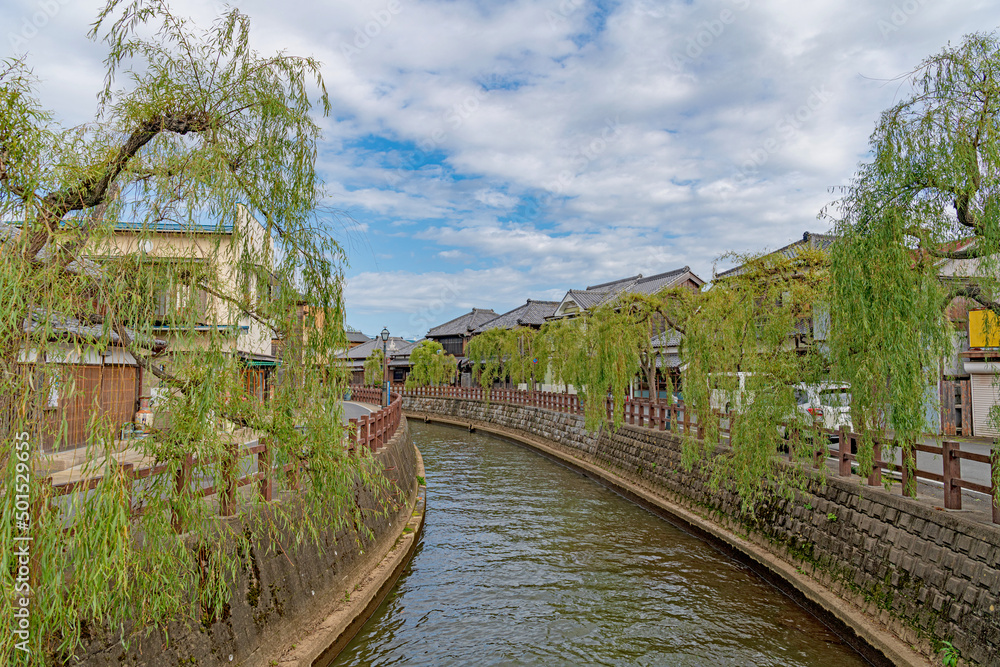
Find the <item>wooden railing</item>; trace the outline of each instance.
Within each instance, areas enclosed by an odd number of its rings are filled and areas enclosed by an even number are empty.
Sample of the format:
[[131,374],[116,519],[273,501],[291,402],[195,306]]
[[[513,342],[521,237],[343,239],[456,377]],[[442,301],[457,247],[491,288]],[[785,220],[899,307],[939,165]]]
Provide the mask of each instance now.
[[[388,406],[370,414],[348,421],[352,429],[353,439],[359,447],[366,447],[373,452],[383,446],[393,437],[402,417],[402,396],[397,393],[392,393],[393,399]],[[356,394],[352,387],[352,399]]]
[[[884,443],[876,438],[873,456],[873,467],[865,482],[871,486],[899,483],[905,492],[913,487],[917,478],[941,483],[944,488],[944,508],[962,510],[962,489],[974,491],[992,496],[992,522],[1000,525],[1000,505],[996,500],[996,480],[1000,478],[1000,450],[995,447],[990,455],[961,450],[960,442],[945,441],[939,446],[915,443],[912,453],[923,452],[941,457],[941,471],[923,470],[913,464],[912,475],[908,467],[883,460]],[[627,400],[622,409],[623,423],[662,431],[667,430],[704,437],[697,415],[683,404],[653,403],[647,399]],[[836,473],[843,477],[853,477],[858,458],[854,452],[863,436],[842,429],[838,432],[816,427],[813,431],[820,443],[814,446],[812,455],[817,466],[827,458],[837,461]],[[554,411],[582,414],[583,408],[577,395],[560,393],[503,389],[493,389],[488,392],[489,402],[536,407]],[[400,385],[393,385],[393,392],[403,396],[451,398],[481,401],[487,400],[487,392],[481,387],[418,387],[407,389]],[[962,478],[962,460],[988,465],[989,485]],[[720,420],[720,432],[728,437],[731,414],[714,413],[713,418]],[[791,439],[801,445],[801,435],[792,428]],[[612,402],[607,400],[607,414],[610,420],[613,414]],[[884,473],[898,471],[900,479]],[[825,444],[836,441],[835,447]]]
[[[503,389],[493,389],[488,392],[479,387],[428,386],[405,389],[403,385],[393,385],[393,391],[407,396],[426,397],[456,398],[544,408],[552,411],[579,414],[583,414],[584,408],[577,394]],[[623,408],[623,419],[625,423],[651,428],[655,430],[677,430],[686,434],[696,427],[697,421],[683,403],[671,404],[664,402],[652,403],[647,400],[625,401]],[[614,405],[610,397],[606,402],[606,413],[609,419],[613,417]]]
[[350,400],[360,402],[380,405],[382,400],[382,389],[379,387],[373,387],[353,385],[350,388]]
[[[230,516],[235,513],[237,489],[250,484],[256,484],[256,492],[262,501],[272,501],[274,476],[277,471],[274,465],[274,451],[265,437],[242,446],[233,443],[223,455],[199,458],[191,454],[184,457],[178,467],[176,463],[167,463],[136,469],[133,463],[116,463],[111,474],[119,476],[123,485],[130,490],[125,499],[131,516],[141,514],[143,508],[134,501],[134,485],[137,481],[164,474],[174,474],[174,492],[179,496],[188,492],[203,497],[218,495],[219,511],[220,516]],[[402,396],[396,395],[389,406],[349,422],[347,448],[352,451],[355,445],[375,451],[386,444],[394,436],[402,417]],[[52,489],[48,502],[60,497],[97,488],[106,477],[99,475],[84,479],[53,484],[51,477],[44,480]],[[292,489],[298,489],[304,461],[298,460],[282,467]],[[172,525],[178,533],[184,532],[185,526],[180,513],[175,509],[172,514]],[[205,470],[216,465],[220,466],[220,473],[195,477],[199,470]],[[241,462],[251,456],[251,471],[240,476]]]
[[[133,463],[115,463],[111,474],[120,477],[121,482],[129,491],[125,499],[131,517],[141,514],[145,508],[134,501],[134,483],[141,480],[173,472],[175,492],[179,495],[190,493],[202,497],[218,495],[220,516],[230,516],[235,513],[236,499],[236,489],[254,483],[260,499],[266,502],[272,500],[274,475],[276,471],[273,464],[273,451],[266,438],[262,438],[242,447],[234,443],[225,454],[212,457],[199,457],[189,454],[182,459],[179,467],[169,462],[137,469]],[[48,503],[56,498],[97,488],[107,476],[98,475],[84,479],[53,484],[51,477],[43,481],[51,486],[52,493],[48,496]],[[302,461],[283,465],[283,471],[287,474],[293,488],[297,488]],[[195,473],[221,463],[221,472],[219,484],[215,484],[216,474],[207,475],[198,480],[198,484],[192,489]],[[251,456],[255,471],[242,476],[238,475],[241,460]],[[175,508],[172,512],[172,524],[176,532],[181,533],[185,530],[184,521]]]
[[[886,482],[895,483],[894,477],[887,477],[883,472],[898,469],[900,473],[900,484],[905,491],[917,479],[924,479],[942,483],[945,509],[962,510],[962,488],[993,496],[1000,466],[1000,452],[994,447],[991,455],[962,451],[960,442],[946,440],[939,446],[917,443],[912,443],[913,457],[919,452],[940,456],[941,472],[921,470],[914,465],[912,481],[908,466],[882,461],[883,443],[876,438],[874,443],[872,472],[866,479],[868,486],[879,486]],[[838,432],[839,444],[834,457],[838,462],[838,471],[841,476],[852,475],[853,464],[859,458],[851,452],[856,451],[862,436],[842,429]],[[989,466],[991,484],[985,485],[962,478],[961,460],[981,463]],[[1000,525],[1000,507],[994,498],[992,505],[992,521]]]

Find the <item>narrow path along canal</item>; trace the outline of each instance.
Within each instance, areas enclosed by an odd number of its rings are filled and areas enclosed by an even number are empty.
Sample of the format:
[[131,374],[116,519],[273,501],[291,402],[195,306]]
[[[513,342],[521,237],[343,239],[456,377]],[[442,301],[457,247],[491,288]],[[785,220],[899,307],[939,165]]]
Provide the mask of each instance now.
[[830,667],[868,664],[819,621],[739,562],[598,484],[526,448],[491,436],[411,421],[413,440],[424,456],[428,488],[425,533],[412,562],[384,603],[337,659],[337,666],[419,665],[811,665]]

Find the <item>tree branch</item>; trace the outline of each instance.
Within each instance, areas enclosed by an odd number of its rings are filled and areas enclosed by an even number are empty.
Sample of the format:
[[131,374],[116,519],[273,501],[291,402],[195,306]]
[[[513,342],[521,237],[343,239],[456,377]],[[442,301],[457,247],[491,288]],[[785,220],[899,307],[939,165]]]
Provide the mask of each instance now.
[[237,307],[242,313],[256,321],[266,328],[275,329],[274,323],[264,318],[254,309],[248,304],[214,289],[201,280],[194,282],[194,286],[204,291],[209,294],[225,301]]
[[945,297],[943,308],[947,308],[951,301],[957,297],[963,297],[974,301],[978,303],[982,306],[991,310],[1000,316],[1000,302],[992,300],[983,294],[981,286],[975,283],[967,283],[953,290]]
[[167,113],[149,119],[139,125],[128,137],[115,156],[104,168],[101,174],[90,177],[73,186],[49,193],[40,202],[42,210],[40,218],[46,229],[32,235],[25,249],[25,258],[33,260],[55,232],[59,222],[69,212],[97,206],[104,201],[111,185],[125,168],[129,160],[137,154],[140,149],[162,132],[169,132],[182,135],[207,131],[212,127],[212,120],[207,112]]

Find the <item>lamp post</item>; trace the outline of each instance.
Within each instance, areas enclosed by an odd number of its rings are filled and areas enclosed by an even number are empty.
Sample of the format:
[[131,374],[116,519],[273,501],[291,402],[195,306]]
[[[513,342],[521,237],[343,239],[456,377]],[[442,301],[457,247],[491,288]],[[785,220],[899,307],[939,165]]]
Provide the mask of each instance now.
[[387,406],[389,402],[388,371],[386,343],[389,337],[389,331],[385,326],[380,335],[383,342],[383,390],[384,392],[382,406]]
[[[394,357],[397,350],[397,345],[395,340],[390,340],[388,344],[388,354],[386,354],[386,363],[388,366],[388,360],[392,357]],[[391,402],[392,369],[387,367],[387,403]]]

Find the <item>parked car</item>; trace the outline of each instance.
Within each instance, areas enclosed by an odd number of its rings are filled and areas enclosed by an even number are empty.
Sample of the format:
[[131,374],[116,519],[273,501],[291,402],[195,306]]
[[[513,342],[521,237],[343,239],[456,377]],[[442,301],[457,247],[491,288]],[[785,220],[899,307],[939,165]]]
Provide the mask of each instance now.
[[754,374],[747,372],[736,372],[734,373],[713,373],[708,375],[710,391],[710,407],[714,410],[728,413],[734,410],[739,411],[753,402],[753,392],[747,390],[747,381]]
[[804,418],[810,423],[816,423],[821,427],[835,431],[844,426],[849,432],[854,430],[851,414],[851,405],[850,385],[846,383],[830,382],[815,384],[798,383],[794,389],[800,417]]

